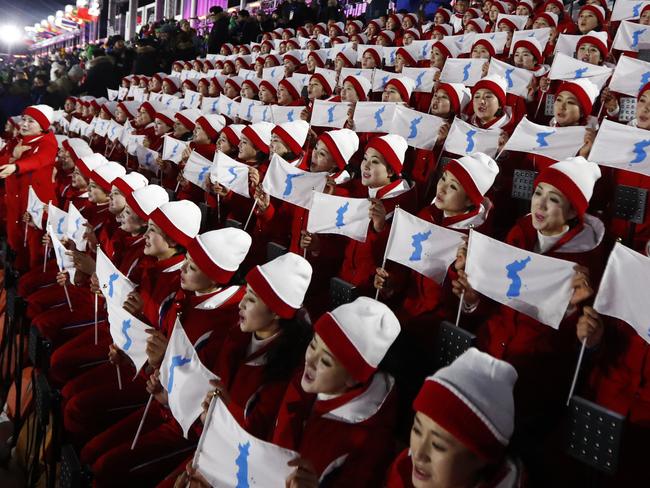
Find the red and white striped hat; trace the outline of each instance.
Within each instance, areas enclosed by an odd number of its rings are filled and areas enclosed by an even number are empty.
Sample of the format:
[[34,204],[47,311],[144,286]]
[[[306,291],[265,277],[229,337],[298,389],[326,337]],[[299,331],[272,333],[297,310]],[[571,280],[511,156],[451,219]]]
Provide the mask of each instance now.
[[231,228],[224,228],[197,235],[188,245],[187,252],[202,271],[218,284],[227,284],[245,258],[250,248],[252,240],[249,234],[241,229]]
[[116,187],[122,194],[124,196],[131,193],[136,190],[144,187],[148,185],[148,179],[143,175],[135,171],[116,178],[112,181],[112,186]]
[[325,145],[336,163],[338,168],[342,170],[348,165],[350,159],[358,149],[359,145],[359,138],[355,132],[346,128],[332,130],[322,133],[318,140],[322,141]]
[[108,193],[111,189],[112,184],[115,179],[126,174],[126,169],[120,164],[114,161],[109,161],[97,167],[92,171],[90,178],[106,192]]
[[150,184],[142,188],[137,189],[132,192],[125,195],[127,203],[132,210],[143,220],[148,220],[152,212],[163,204],[169,202],[169,196],[166,190],[160,186],[154,184]]
[[247,126],[242,129],[242,136],[246,136],[255,147],[258,150],[266,154],[269,154],[269,146],[274,125],[274,124],[262,121]]
[[496,162],[490,157],[483,153],[473,153],[473,154],[453,160],[445,167],[445,170],[451,172],[463,187],[467,196],[477,208],[483,202],[484,196],[493,184],[496,177],[499,172],[499,168]]
[[289,148],[294,154],[299,155],[301,154],[310,128],[309,123],[303,120],[297,120],[295,121],[285,122],[275,126],[272,130],[272,134],[277,135]]
[[183,247],[187,247],[191,241],[199,232],[201,221],[201,212],[198,206],[194,203],[188,200],[179,200],[165,203],[151,213],[150,217],[153,221],[165,234]]

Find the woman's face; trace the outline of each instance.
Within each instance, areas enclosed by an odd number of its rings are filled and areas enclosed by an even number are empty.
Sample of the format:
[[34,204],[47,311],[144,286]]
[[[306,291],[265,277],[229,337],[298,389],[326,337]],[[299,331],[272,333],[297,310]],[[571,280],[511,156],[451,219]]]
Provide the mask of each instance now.
[[531,70],[535,67],[536,60],[532,53],[528,49],[524,47],[517,47],[513,56],[513,60],[516,67],[529,70]]
[[88,186],[88,182],[77,168],[75,167],[72,174],[71,186],[76,189],[80,191],[85,190]]
[[209,94],[209,83],[205,82],[199,82],[197,86],[198,92],[200,94],[203,96],[208,96]]
[[193,292],[206,292],[216,287],[216,283],[211,278],[202,271],[188,253],[181,268],[181,288],[186,291]]
[[154,131],[155,135],[160,136],[161,136],[171,131],[172,128],[165,122],[158,118],[156,118],[154,122]]
[[243,134],[240,139],[239,146],[238,159],[243,162],[250,161],[254,161],[257,153],[257,151],[255,147],[249,139]]
[[337,167],[335,160],[327,147],[321,140],[318,140],[312,152],[310,167],[310,171],[315,173],[322,172],[333,172]]
[[202,127],[197,123],[194,128],[192,141],[197,144],[210,144],[210,138]]
[[373,148],[368,148],[365,152],[361,167],[362,184],[367,187],[372,188],[380,188],[390,183],[390,177],[394,174],[392,168],[389,168],[382,154]]
[[492,5],[489,10],[489,18],[490,22],[496,22],[496,20],[498,17],[499,13],[500,13],[498,8],[494,5]]
[[323,393],[332,395],[344,393],[345,391],[354,386],[355,382],[344,367],[336,358],[318,334],[315,334],[308,346],[305,356],[305,366],[301,382],[301,386],[305,392],[313,394]]
[[442,89],[438,89],[434,94],[431,101],[430,110],[431,114],[444,118],[449,118],[452,109],[450,97],[446,91]]
[[440,31],[436,30],[431,32],[431,40],[434,41],[439,41],[443,39],[444,37],[444,36]]
[[279,318],[254,291],[250,285],[247,285],[246,292],[239,304],[239,327],[242,332],[253,333],[265,330],[272,326]]
[[149,82],[149,90],[152,92],[159,92],[162,88],[160,80],[157,78],[152,78]]
[[297,68],[295,64],[290,60],[285,58],[284,63],[285,77],[288,78],[295,72]]
[[260,87],[259,94],[259,99],[265,104],[270,104],[275,103],[276,99],[275,100],[275,95],[263,85]]
[[431,66],[441,70],[443,68],[446,58],[439,49],[438,47],[434,46],[431,51]]
[[64,109],[66,113],[70,113],[75,110],[75,105],[73,101],[69,100],[66,100],[64,104]]
[[645,9],[647,10],[643,11],[641,15],[639,20],[639,24],[644,25],[650,25],[650,9]]
[[143,108],[140,108],[137,115],[136,120],[136,124],[141,127],[144,127],[151,123],[152,121],[151,115]]
[[118,123],[123,124],[127,119],[127,115],[124,111],[120,106],[117,106],[115,112],[115,119]]
[[347,81],[343,83],[340,94],[342,102],[358,102],[359,98],[357,92],[351,82]]
[[340,55],[335,58],[334,65],[335,71],[338,73],[340,73],[346,63],[345,62]]
[[96,204],[105,204],[108,200],[108,196],[104,190],[97,184],[91,179],[88,184],[88,192],[89,196],[88,197],[90,202]]
[[448,171],[444,171],[437,184],[436,196],[433,203],[437,208],[445,212],[449,216],[459,215],[467,212],[468,208],[473,204],[469,199],[463,187],[457,179]]
[[126,204],[122,212],[119,216],[120,228],[124,231],[132,235],[136,235],[141,232],[142,228],[146,226],[146,222],[139,217],[139,216]]
[[471,58],[476,59],[483,59],[490,60],[491,56],[490,57],[490,53],[486,47],[482,45],[475,45],[472,49],[471,54]]
[[274,133],[271,137],[271,141],[269,146],[271,154],[276,154],[281,157],[285,157],[291,150],[286,144],[278,135]]
[[306,62],[307,68],[310,73],[313,73],[317,67],[318,66],[314,58],[315,54],[314,56],[308,56]]
[[42,129],[39,123],[29,115],[23,115],[21,120],[20,127],[20,135],[25,136],[35,136],[41,133]]
[[410,45],[415,39],[413,35],[409,32],[407,33],[405,33],[403,37],[403,45],[406,46]]
[[585,34],[597,28],[599,24],[596,15],[592,11],[588,10],[582,10],[579,15],[577,25],[580,33]]
[[515,10],[515,15],[522,16],[526,16],[526,17],[530,16],[531,12],[530,12],[528,7],[524,5],[518,5]]
[[145,239],[144,254],[153,257],[160,257],[169,253],[175,245],[157,225],[150,219],[145,234]]
[[567,222],[576,217],[576,213],[566,197],[555,187],[547,183],[539,183],[535,189],[531,201],[531,205],[532,223],[534,228],[544,235],[551,236],[556,235],[562,232]]
[[476,486],[479,482],[479,473],[486,464],[478,456],[468,449],[453,436],[429,417],[421,412],[416,412],[410,436],[410,448],[413,466],[411,476],[412,485],[416,488],[439,488]]
[[559,16],[561,15],[561,9],[555,4],[550,4],[546,6],[545,11],[546,12],[551,12]]
[[437,12],[435,13],[433,21],[434,21],[434,25],[440,25],[446,23],[445,21],[445,17],[439,12]]
[[113,186],[109,195],[109,204],[108,209],[110,213],[117,216],[122,213],[126,205],[126,200],[124,196],[119,189]]
[[237,150],[236,146],[233,146],[224,132],[221,132],[218,138],[217,143],[217,149],[218,151],[228,155],[231,155],[233,151]]
[[533,29],[537,29],[550,27],[550,26],[546,20],[546,19],[539,17],[534,20],[532,27]]
[[492,91],[484,88],[481,88],[474,93],[473,100],[473,104],[474,112],[481,121],[488,122],[495,118],[500,107],[498,99]]
[[283,85],[279,85],[278,90],[278,104],[281,105],[286,106],[290,104],[294,101],[292,96],[287,89]]
[[369,52],[365,51],[362,56],[361,61],[361,67],[364,69],[371,69],[376,68],[376,63],[375,59]]
[[581,113],[580,106],[576,97],[574,94],[568,91],[561,91],[556,95],[554,103],[554,117],[558,126],[567,126],[578,125],[581,117]]
[[465,29],[465,32],[468,33],[475,32],[473,33],[478,33],[478,31],[474,24],[472,23],[473,24],[468,24]]
[[650,91],[646,90],[639,98],[636,108],[637,127],[642,128],[640,129],[650,130]]
[[387,84],[382,94],[382,102],[403,102],[401,95],[397,89],[393,84]]
[[174,138],[181,138],[186,134],[191,131],[177,119],[174,119],[173,134]]
[[231,99],[236,99],[239,95],[238,89],[234,87],[232,83],[227,83],[225,86],[224,91],[224,95]]
[[320,81],[316,78],[312,77],[309,81],[308,88],[308,96],[310,100],[321,99],[327,96],[324,88]]
[[254,99],[256,94],[252,87],[247,83],[242,85],[241,92],[240,92],[242,97],[248,99]]
[[407,60],[400,54],[396,55],[396,56],[394,69],[396,73],[401,73],[403,68],[403,67],[407,67],[409,66]]
[[598,65],[602,62],[602,56],[598,48],[593,43],[586,43],[581,44],[576,53],[576,58],[581,61],[591,64]]

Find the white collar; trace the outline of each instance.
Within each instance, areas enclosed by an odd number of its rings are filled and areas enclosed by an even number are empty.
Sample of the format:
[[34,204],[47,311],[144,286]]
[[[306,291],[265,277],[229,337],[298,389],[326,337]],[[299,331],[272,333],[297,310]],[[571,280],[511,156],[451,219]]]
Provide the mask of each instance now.
[[558,235],[549,236],[543,235],[538,229],[537,234],[538,238],[537,243],[535,247],[535,251],[541,254],[544,254],[550,250],[569,230],[569,226],[565,225],[562,231]]
[[240,290],[240,286],[232,286],[225,289],[220,290],[211,297],[205,300],[195,307],[195,309],[200,310],[212,310],[216,309],[225,303]]
[[370,385],[360,394],[343,405],[323,415],[323,418],[328,418],[342,422],[352,424],[364,422],[370,418],[378,412],[393,389],[395,382],[394,378],[389,374],[382,372],[378,372],[373,375]]
[[172,265],[169,267],[163,270],[163,272],[173,272],[181,269],[182,266],[184,261],[180,261],[179,263]]

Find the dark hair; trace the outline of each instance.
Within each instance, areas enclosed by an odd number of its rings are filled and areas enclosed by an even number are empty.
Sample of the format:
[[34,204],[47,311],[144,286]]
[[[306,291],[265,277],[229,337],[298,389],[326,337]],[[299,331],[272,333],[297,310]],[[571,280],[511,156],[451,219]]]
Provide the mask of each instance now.
[[242,17],[250,17],[250,14],[248,10],[244,9],[239,12],[239,16]]
[[258,163],[260,163],[268,159],[268,154],[263,152],[264,151],[257,150],[256,153],[255,157],[255,161]]
[[275,346],[270,349],[267,354],[267,363],[264,371],[265,381],[281,380],[290,378],[293,373],[304,357],[305,350],[312,336],[313,332],[310,324],[300,312],[292,319],[280,319],[279,322],[281,332],[275,342]]
[[209,13],[212,14],[218,14],[223,12],[223,8],[219,6],[213,6],[209,9]]

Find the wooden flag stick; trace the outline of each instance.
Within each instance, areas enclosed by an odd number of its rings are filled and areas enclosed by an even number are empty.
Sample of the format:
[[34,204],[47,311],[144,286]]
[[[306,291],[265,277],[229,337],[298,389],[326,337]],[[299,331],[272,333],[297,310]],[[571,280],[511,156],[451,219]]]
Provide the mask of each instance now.
[[566,406],[569,406],[570,400],[573,395],[574,391],[577,381],[581,365],[586,347],[586,336],[582,342],[575,371],[570,389],[566,404]]
[[243,229],[245,232],[254,212],[256,207],[258,203],[258,199],[256,198],[252,207],[250,211],[247,219]]
[[64,291],[69,308],[70,312],[72,312],[74,311],[72,306],[71,301],[67,287],[67,284],[64,283]]
[[117,376],[118,388],[121,392],[122,389],[122,386],[121,373],[119,364],[116,364],[116,372]]
[[459,325],[461,314],[464,298],[465,291],[464,290],[461,294],[459,303],[456,320],[455,324],[457,328]]
[[150,394],[150,396],[147,403],[137,430],[133,441],[130,450],[134,450],[136,445],[142,429],[150,407],[153,399],[153,394]]

